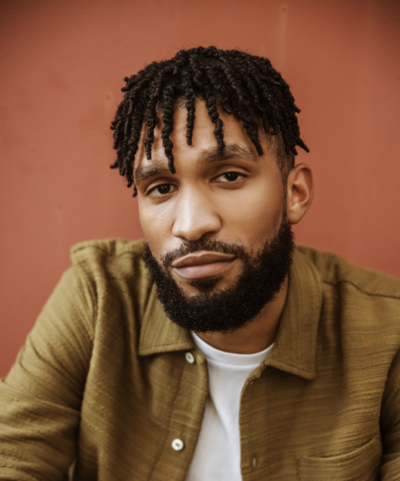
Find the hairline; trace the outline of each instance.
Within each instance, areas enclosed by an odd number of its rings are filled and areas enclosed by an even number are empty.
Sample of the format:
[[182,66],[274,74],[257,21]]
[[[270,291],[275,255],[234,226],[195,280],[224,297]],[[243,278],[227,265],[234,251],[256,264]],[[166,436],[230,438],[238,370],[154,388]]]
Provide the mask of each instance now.
[[[265,130],[260,119],[256,115],[255,117],[256,123],[257,121],[260,136],[265,142],[271,150],[281,174],[282,182],[285,188],[286,187],[287,177],[290,171],[294,166],[294,156],[293,152],[287,153],[286,148],[280,131],[276,135],[272,135]],[[184,96],[180,96],[175,99],[174,110],[186,109],[186,99]],[[195,111],[196,109],[196,104],[200,101],[206,102],[201,93],[195,91]],[[157,103],[157,111],[162,112],[162,103]],[[241,122],[232,111],[232,114],[237,122]],[[146,125],[146,114],[142,124]],[[218,98],[217,100],[218,107],[220,105]],[[248,136],[247,131],[246,134]]]

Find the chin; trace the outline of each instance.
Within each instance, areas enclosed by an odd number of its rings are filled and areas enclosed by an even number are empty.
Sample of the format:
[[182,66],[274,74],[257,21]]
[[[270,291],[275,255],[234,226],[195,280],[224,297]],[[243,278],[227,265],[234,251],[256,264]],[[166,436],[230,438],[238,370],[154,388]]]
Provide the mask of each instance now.
[[223,280],[223,276],[213,276],[211,277],[207,277],[187,280],[185,283],[192,287],[201,292],[209,292],[217,290],[217,285]]

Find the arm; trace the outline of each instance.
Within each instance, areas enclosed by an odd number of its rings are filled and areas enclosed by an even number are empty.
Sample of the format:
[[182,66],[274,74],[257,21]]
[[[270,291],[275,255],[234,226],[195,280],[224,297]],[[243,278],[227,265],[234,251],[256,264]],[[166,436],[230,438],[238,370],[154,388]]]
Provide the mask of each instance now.
[[383,451],[382,463],[380,470],[381,481],[394,481],[399,479],[400,473],[400,350],[395,357],[389,372],[382,403],[381,420],[381,428]]
[[95,296],[89,282],[85,278],[77,265],[66,272],[45,306],[8,376],[0,382],[0,480],[17,480],[21,481],[46,480],[62,480],[76,456],[77,437],[82,399],[92,348]]

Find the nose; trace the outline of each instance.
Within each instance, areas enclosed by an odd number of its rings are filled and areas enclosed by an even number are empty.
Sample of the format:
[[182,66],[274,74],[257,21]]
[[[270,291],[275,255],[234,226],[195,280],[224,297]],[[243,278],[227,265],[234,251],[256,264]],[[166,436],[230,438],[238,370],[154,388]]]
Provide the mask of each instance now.
[[222,225],[221,219],[215,207],[206,196],[197,191],[192,190],[188,190],[184,193],[181,193],[179,200],[176,205],[172,234],[184,240],[194,241],[199,240],[202,236],[207,235],[214,234],[220,230]]

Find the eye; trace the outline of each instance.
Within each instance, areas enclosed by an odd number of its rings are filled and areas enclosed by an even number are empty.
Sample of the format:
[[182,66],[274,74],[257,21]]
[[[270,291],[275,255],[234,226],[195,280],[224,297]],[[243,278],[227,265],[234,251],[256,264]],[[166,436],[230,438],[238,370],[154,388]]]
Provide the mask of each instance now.
[[176,190],[176,187],[170,184],[160,184],[150,190],[149,195],[151,195],[154,197],[160,197],[168,194]]
[[223,183],[231,183],[242,179],[245,178],[245,175],[237,172],[227,172],[218,176],[216,180]]

